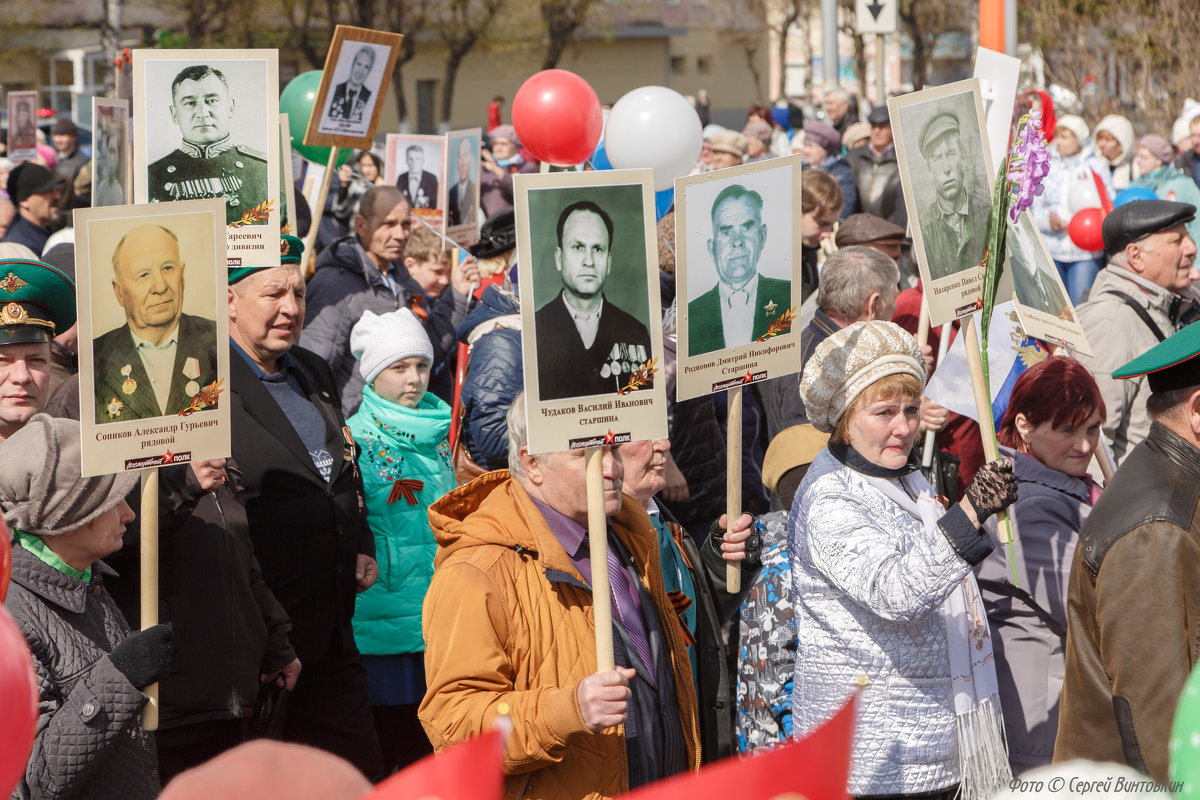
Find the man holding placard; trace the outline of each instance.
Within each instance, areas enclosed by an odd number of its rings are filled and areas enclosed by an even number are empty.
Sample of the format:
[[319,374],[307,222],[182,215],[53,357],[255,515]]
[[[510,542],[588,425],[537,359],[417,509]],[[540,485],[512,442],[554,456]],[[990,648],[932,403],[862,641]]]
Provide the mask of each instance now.
[[612,270],[611,260],[614,231],[612,217],[592,201],[582,200],[568,205],[558,216],[555,266],[562,284],[562,292],[535,312],[535,328],[538,339],[552,344],[538,347],[538,373],[540,400],[548,400],[617,392],[625,380],[651,357],[651,346],[646,326],[608,300],[603,290]]
[[604,513],[608,520],[615,669],[594,673],[596,662],[583,450],[536,455],[528,453],[524,395],[518,395],[508,415],[510,472],[491,472],[430,506],[429,516],[440,548],[422,619],[426,640],[427,690],[419,716],[438,752],[492,728],[499,713],[509,715],[513,724],[505,752],[506,796],[525,796],[536,786],[536,796],[548,800],[608,797],[698,766],[700,758],[696,695],[681,622],[666,594],[658,557],[658,536],[643,508],[622,502],[623,467],[618,453],[606,446],[602,455]]

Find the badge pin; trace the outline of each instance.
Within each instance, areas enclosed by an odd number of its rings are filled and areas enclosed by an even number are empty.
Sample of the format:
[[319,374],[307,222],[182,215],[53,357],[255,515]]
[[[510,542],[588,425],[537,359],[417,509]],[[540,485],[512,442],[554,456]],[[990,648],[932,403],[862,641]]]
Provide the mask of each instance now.
[[172,174],[176,172],[176,168],[175,165],[169,165],[168,164],[167,169],[168,174]]
[[124,394],[130,395],[137,391],[137,384],[135,380],[131,378],[126,378],[122,385],[121,389]]
[[769,300],[767,304],[764,307],[764,311],[768,314],[774,314],[776,309],[776,304],[773,300]]
[[185,387],[185,392],[188,397],[192,397],[199,393],[200,387],[197,381],[193,380],[189,380]]

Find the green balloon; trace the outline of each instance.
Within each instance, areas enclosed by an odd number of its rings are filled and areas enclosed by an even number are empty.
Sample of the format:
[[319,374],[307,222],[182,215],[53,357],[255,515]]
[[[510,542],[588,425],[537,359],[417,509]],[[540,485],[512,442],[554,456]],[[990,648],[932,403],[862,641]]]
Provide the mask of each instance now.
[[[304,138],[322,78],[323,72],[318,69],[302,73],[291,80],[280,95],[279,112],[288,114],[289,130],[292,148],[308,161],[324,166],[328,163],[331,148],[303,144]],[[352,148],[341,148],[338,157],[337,166],[344,164],[354,152]]]
[[1177,706],[1168,745],[1169,759],[1169,776],[1176,798],[1200,792],[1200,668],[1193,670],[1186,682]]

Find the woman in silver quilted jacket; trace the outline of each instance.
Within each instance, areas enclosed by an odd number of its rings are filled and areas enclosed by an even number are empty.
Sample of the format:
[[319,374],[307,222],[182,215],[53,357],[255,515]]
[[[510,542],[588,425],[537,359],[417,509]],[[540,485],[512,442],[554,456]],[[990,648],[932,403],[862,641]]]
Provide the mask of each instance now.
[[935,497],[912,456],[927,368],[915,338],[891,322],[870,321],[847,325],[819,345],[805,369],[799,390],[815,427],[832,435],[825,450],[818,454],[795,496],[789,520],[788,539],[798,643],[793,699],[794,728],[801,737],[825,722],[860,687],[849,791],[859,797],[917,796],[927,798],[989,798],[1010,781],[989,628],[971,568],[994,549],[981,523],[1016,500],[1016,485],[1008,459],[993,461],[979,470],[963,500],[947,509],[944,499]]

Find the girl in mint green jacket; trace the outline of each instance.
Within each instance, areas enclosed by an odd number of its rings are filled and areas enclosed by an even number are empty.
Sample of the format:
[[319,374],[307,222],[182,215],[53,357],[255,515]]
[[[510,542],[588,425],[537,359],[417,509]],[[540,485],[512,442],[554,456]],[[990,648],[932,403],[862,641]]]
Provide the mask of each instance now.
[[421,618],[423,599],[431,581],[436,544],[428,522],[427,507],[456,485],[447,440],[451,417],[451,407],[427,391],[433,354],[429,337],[410,309],[379,315],[366,311],[351,332],[351,348],[366,384],[358,412],[347,421],[360,450],[359,465],[364,485],[369,524],[374,533],[379,576],[374,585],[357,597],[353,629],[367,674],[375,722],[389,773],[433,751],[417,719],[417,707],[425,691]]

